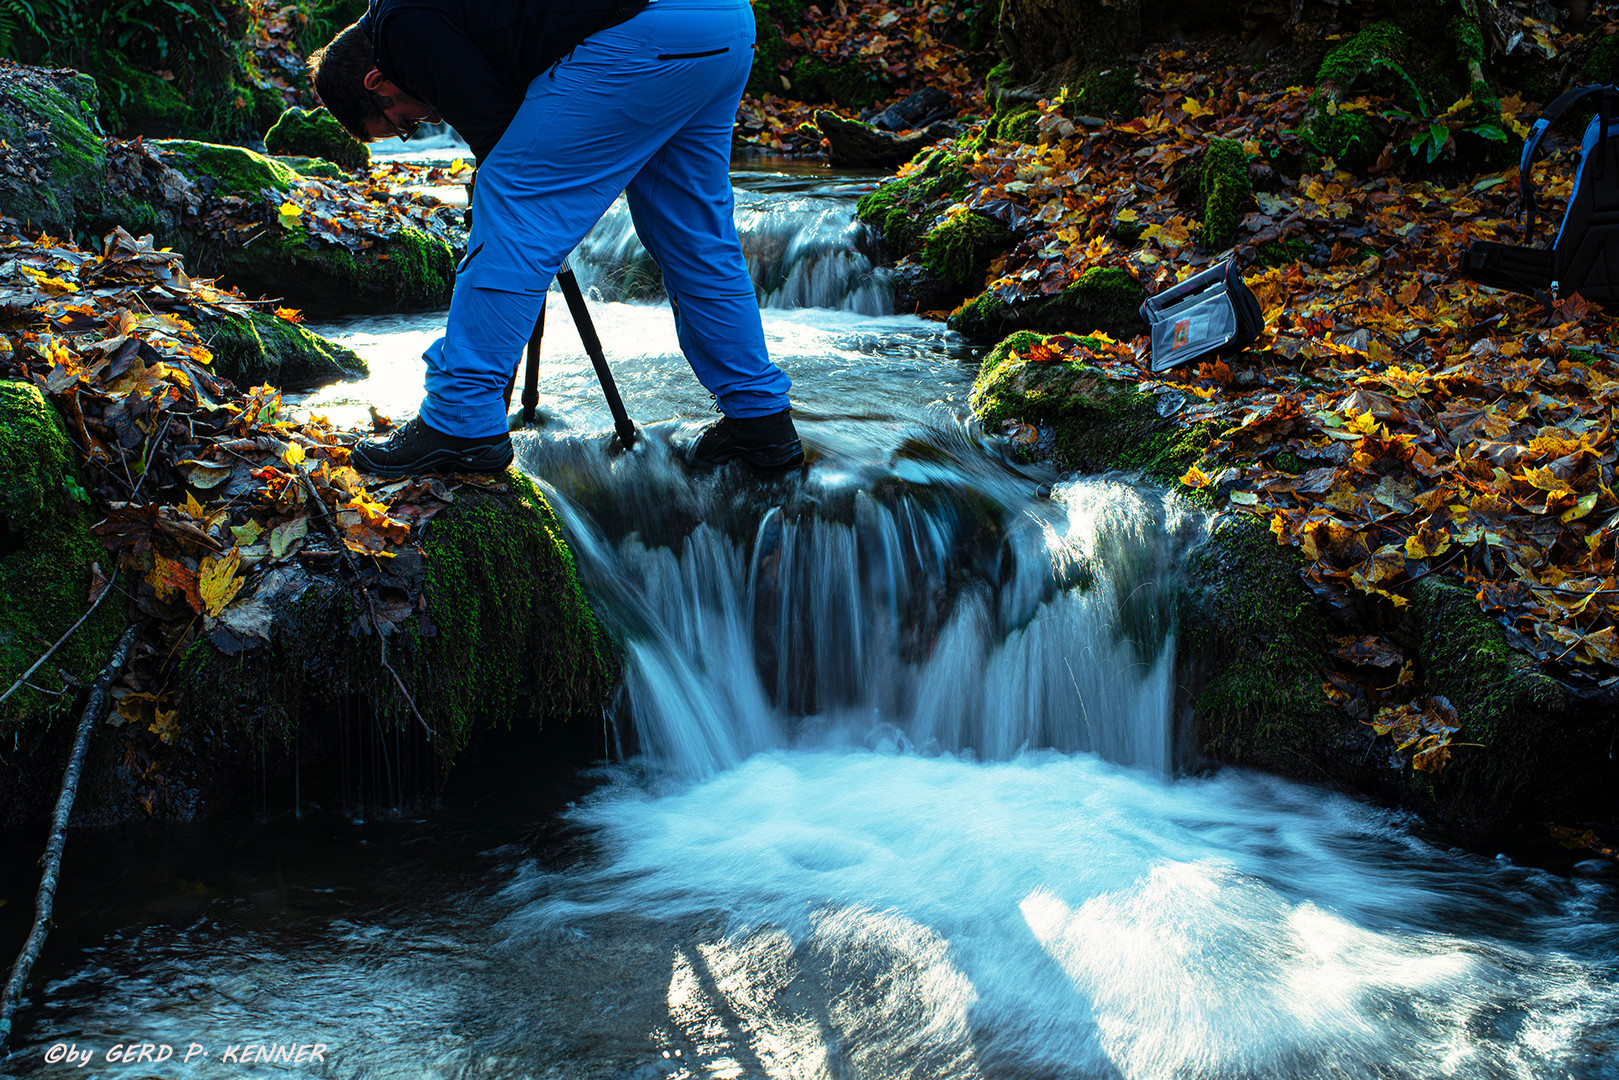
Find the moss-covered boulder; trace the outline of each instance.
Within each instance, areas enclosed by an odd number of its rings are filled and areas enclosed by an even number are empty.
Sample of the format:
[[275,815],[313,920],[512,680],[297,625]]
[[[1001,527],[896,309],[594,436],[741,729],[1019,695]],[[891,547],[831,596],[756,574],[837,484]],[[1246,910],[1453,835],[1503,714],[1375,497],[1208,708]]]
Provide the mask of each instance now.
[[1177,606],[1180,693],[1191,703],[1197,750],[1219,760],[1319,781],[1330,744],[1340,736],[1341,718],[1323,691],[1322,669],[1329,629],[1315,599],[1300,578],[1297,551],[1279,545],[1264,523],[1250,515],[1228,515],[1217,521],[1208,541],[1189,557]]
[[409,226],[353,249],[313,233],[295,218],[280,215],[281,206],[301,181],[299,173],[282,161],[244,148],[185,140],[158,140],[147,143],[164,175],[155,175],[150,159],[127,180],[121,180],[101,224],[155,233],[161,243],[185,254],[189,273],[216,278],[253,296],[279,299],[292,306],[319,314],[396,311],[446,306],[453,287],[454,254],[447,243]]
[[926,234],[923,240],[920,261],[928,271],[943,282],[973,291],[982,288],[988,268],[995,256],[1009,250],[1016,241],[1017,234],[1000,222],[985,215],[972,212],[962,212],[948,216]]
[[268,383],[289,391],[302,391],[341,380],[363,378],[370,372],[366,363],[356,352],[267,312],[255,311],[246,315],[227,314],[198,320],[195,324],[213,354],[213,371],[243,388]]
[[980,341],[995,340],[1020,329],[1046,333],[1069,332],[1084,334],[1099,331],[1117,339],[1129,339],[1146,330],[1138,311],[1145,294],[1129,272],[1120,268],[1094,267],[1084,272],[1079,279],[1053,296],[1009,302],[985,292],[949,316],[950,329]]
[[265,146],[269,154],[325,159],[346,170],[364,169],[370,162],[370,151],[366,145],[355,140],[323,106],[315,109],[288,108],[264,136]]
[[400,555],[385,565],[372,602],[385,606],[418,584],[426,606],[414,613],[407,607],[386,639],[389,671],[383,667],[382,644],[366,620],[367,604],[339,572],[292,569],[267,606],[262,638],[248,639],[249,648],[227,652],[207,637],[192,645],[180,668],[177,757],[207,763],[213,786],[198,784],[204,808],[229,802],[224,782],[266,750],[284,753],[290,745],[329,745],[343,716],[397,730],[401,741],[422,744],[425,734],[415,712],[431,727],[438,763],[446,769],[480,729],[560,727],[551,734],[560,746],[569,722],[588,721],[594,733],[617,675],[617,660],[582,594],[558,519],[533,484],[513,469],[505,477],[507,490],[463,486],[431,522],[420,556]]
[[897,259],[916,251],[941,211],[966,193],[968,175],[956,156],[940,146],[924,150],[910,160],[914,168],[904,176],[886,180],[874,190],[860,197],[857,203],[857,217],[878,232],[888,255]]
[[[32,384],[0,380],[0,598],[0,692],[4,692],[89,609],[95,563],[110,575],[112,560],[90,528],[94,520],[88,505],[89,498],[75,465],[76,455],[58,415]],[[53,656],[15,693],[0,705],[0,739],[8,751],[35,744],[54,720],[71,710],[79,686],[87,684],[99,671],[124,624],[121,598],[110,595]]]
[[1249,176],[1247,155],[1239,141],[1215,138],[1211,139],[1196,168],[1198,187],[1203,208],[1200,239],[1204,248],[1211,251],[1222,251],[1232,246],[1236,239],[1241,210],[1252,198],[1252,188]]
[[1202,427],[1188,429],[1161,415],[1155,396],[1137,390],[1133,383],[1111,379],[1094,367],[1069,361],[1035,361],[1028,358],[1046,338],[1031,332],[1020,332],[1006,338],[984,359],[969,399],[974,416],[989,429],[998,431],[1007,420],[1017,420],[1051,431],[1051,457],[1062,468],[1090,472],[1127,468],[1166,482],[1178,476],[1202,455],[1211,435]]
[[1417,583],[1411,590],[1411,610],[1422,677],[1429,693],[1444,695],[1456,710],[1461,726],[1454,739],[1459,745],[1448,767],[1430,778],[1413,776],[1409,780],[1450,816],[1493,828],[1506,821],[1591,820],[1614,813],[1614,793],[1619,790],[1619,764],[1610,753],[1619,716],[1612,693],[1581,693],[1541,673],[1532,659],[1508,646],[1502,626],[1480,610],[1473,590],[1454,580],[1434,576]]
[[92,79],[68,70],[39,70],[0,60],[0,214],[17,219],[27,231],[70,237],[83,219],[99,215],[105,198],[107,157],[96,117],[99,93]]

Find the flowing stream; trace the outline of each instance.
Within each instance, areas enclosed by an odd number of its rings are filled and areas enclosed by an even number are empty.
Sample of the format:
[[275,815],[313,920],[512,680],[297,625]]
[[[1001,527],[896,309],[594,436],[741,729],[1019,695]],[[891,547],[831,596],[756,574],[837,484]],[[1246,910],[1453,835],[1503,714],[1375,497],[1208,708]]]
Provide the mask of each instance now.
[[[1199,771],[1174,712],[1172,598],[1182,558],[1208,524],[1174,497],[1124,477],[1071,478],[1017,463],[964,417],[977,357],[924,320],[890,314],[870,239],[852,217],[853,180],[739,172],[739,210],[773,353],[788,371],[811,465],[805,477],[766,483],[734,471],[687,477],[670,449],[712,417],[620,207],[575,255],[619,386],[645,437],[633,453],[609,452],[611,422],[563,305],[553,303],[540,364],[543,426],[518,436],[519,461],[553,499],[600,617],[625,644],[626,681],[601,732],[602,766],[578,776],[512,763],[450,788],[438,809],[325,807],[259,824],[130,829],[70,845],[62,915],[5,1067],[16,1075],[233,1076],[272,1070],[329,1077],[942,1078],[1165,1080],[1619,1077],[1619,881],[1584,863],[1567,876],[1431,844],[1413,820],[1320,790],[1235,770]],[[410,314],[323,327],[372,360],[371,381],[323,390],[304,405],[341,421],[412,411],[420,395],[421,353],[443,316]],[[4,838],[5,927],[19,925],[33,837]],[[317,1045],[321,1060],[240,1063],[245,1047]],[[173,1046],[172,1059],[108,1065],[105,1051],[131,1042]],[[46,1060],[58,1045],[97,1052],[90,1068]]]

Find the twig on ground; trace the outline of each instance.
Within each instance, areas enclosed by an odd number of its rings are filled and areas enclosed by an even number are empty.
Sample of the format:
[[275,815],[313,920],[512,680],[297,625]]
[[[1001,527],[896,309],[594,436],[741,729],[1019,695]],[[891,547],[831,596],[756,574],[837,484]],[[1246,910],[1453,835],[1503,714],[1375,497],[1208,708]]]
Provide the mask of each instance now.
[[73,748],[65,772],[42,861],[43,872],[36,900],[36,915],[31,931],[13,966],[7,983],[0,995],[0,1051],[3,1051],[11,1030],[12,1019],[33,966],[37,960],[49,931],[68,824],[91,735],[105,708],[110,684],[122,668],[135,642],[138,627],[131,625],[124,633],[116,645],[104,669],[93,684],[81,716]]

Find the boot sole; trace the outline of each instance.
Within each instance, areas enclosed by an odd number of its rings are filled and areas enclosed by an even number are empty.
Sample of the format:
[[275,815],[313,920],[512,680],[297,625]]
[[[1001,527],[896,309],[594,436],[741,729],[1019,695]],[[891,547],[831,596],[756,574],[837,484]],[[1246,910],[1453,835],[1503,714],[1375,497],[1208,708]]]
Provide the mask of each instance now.
[[799,468],[805,460],[800,439],[788,443],[754,448],[727,447],[722,454],[688,461],[688,468],[700,470],[711,470],[735,461],[741,463],[758,472],[777,473]]
[[461,451],[445,448],[430,452],[411,462],[391,465],[369,462],[362,451],[357,450],[351,455],[350,462],[358,471],[383,478],[395,478],[433,472],[495,473],[504,471],[514,460],[512,445],[508,442],[497,446],[479,448],[475,451]]

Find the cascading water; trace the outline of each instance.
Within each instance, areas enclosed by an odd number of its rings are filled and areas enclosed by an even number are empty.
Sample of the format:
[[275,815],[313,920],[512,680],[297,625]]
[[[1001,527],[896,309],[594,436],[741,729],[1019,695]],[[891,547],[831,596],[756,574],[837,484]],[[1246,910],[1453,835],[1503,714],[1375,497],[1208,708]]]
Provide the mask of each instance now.
[[[891,294],[885,275],[874,267],[877,241],[869,229],[855,218],[852,200],[843,191],[787,180],[737,191],[736,222],[746,258],[763,309],[831,308],[866,315],[881,315],[892,311]],[[602,300],[655,301],[663,299],[661,273],[636,236],[626,201],[619,198],[571,259],[581,285]]]
[[[211,1053],[183,1066],[187,1077],[240,1076],[221,1051],[242,1044],[325,1043],[323,1075],[348,1077],[791,1078],[1016,1078],[1020,1080],[1619,1079],[1619,899],[1599,866],[1566,877],[1428,844],[1408,819],[1315,789],[1232,770],[1186,776],[1174,757],[1172,592],[1179,558],[1204,530],[1202,515],[1125,478],[1066,479],[1010,461],[959,416],[976,361],[920,319],[876,315],[835,298],[812,310],[765,310],[767,340],[789,374],[811,464],[805,478],[765,484],[734,472],[691,478],[672,463],[670,443],[695,431],[707,402],[681,362],[666,307],[597,303],[596,320],[628,405],[647,437],[633,454],[608,457],[601,438],[612,427],[560,304],[548,320],[540,396],[551,426],[519,437],[519,460],[551,493],[599,615],[623,641],[627,677],[615,717],[629,758],[603,766],[577,802],[520,810],[486,790],[423,821],[343,820],[319,814],[262,828],[247,844],[166,832],[154,843],[73,841],[83,876],[61,895],[91,897],[55,937],[10,1070],[29,1077],[67,1074],[44,1059],[51,1045],[199,1044]],[[328,388],[306,404],[342,422],[363,421],[367,403],[400,416],[420,394],[420,352],[440,321],[428,315],[329,327],[368,355],[375,376],[365,386]],[[776,235],[849,203],[775,177],[742,183]]]

